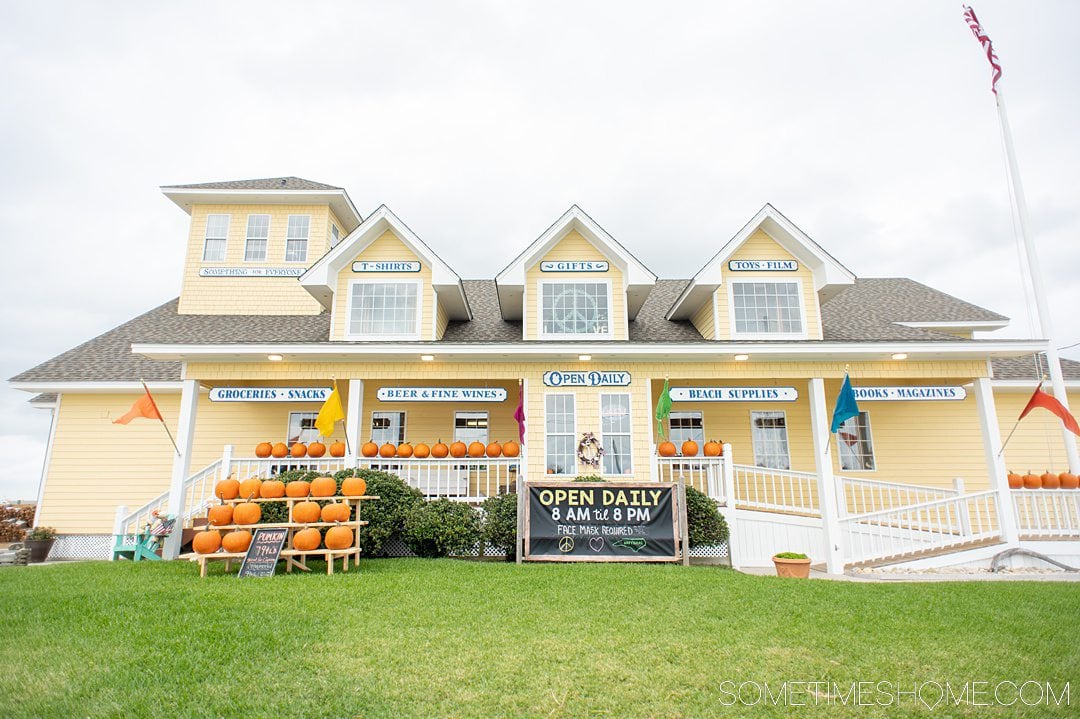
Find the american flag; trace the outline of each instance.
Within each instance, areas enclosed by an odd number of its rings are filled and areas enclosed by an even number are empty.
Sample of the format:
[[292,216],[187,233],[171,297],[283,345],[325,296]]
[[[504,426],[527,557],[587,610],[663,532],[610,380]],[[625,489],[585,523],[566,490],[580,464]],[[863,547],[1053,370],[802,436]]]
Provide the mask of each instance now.
[[993,49],[992,42],[981,26],[977,18],[973,9],[969,6],[964,6],[964,17],[970,29],[985,51],[989,62],[992,68],[992,91],[997,94],[996,86],[1002,75],[1002,71],[1000,63]]

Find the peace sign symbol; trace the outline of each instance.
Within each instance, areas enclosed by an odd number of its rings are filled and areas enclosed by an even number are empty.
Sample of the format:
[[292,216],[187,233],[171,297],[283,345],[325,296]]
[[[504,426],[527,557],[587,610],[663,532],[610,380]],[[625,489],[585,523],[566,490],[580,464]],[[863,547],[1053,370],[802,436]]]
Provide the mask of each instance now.
[[568,553],[574,550],[574,542],[573,538],[568,536],[560,537],[559,544],[559,549],[564,553]]

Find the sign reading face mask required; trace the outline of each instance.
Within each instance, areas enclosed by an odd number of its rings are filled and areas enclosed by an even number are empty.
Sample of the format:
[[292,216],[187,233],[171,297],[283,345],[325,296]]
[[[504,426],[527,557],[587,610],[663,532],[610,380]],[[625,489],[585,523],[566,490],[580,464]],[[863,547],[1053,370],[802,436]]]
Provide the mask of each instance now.
[[524,559],[548,561],[636,561],[640,562],[679,561],[682,557],[679,547],[679,515],[675,483],[551,482],[526,482],[526,502]]

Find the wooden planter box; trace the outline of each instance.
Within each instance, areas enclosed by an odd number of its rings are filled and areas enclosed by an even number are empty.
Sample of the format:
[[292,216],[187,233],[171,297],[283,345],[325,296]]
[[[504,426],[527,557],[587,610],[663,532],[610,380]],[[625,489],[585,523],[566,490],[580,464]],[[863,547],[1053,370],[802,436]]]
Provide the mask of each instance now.
[[792,559],[780,558],[775,556],[771,559],[774,563],[778,577],[807,578],[809,577],[811,561],[809,558],[805,559]]

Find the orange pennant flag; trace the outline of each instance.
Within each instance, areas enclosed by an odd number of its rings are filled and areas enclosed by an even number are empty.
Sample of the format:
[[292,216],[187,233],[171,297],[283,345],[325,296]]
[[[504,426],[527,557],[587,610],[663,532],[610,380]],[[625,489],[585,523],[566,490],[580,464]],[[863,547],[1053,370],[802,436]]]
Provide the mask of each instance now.
[[131,408],[127,413],[113,421],[114,424],[127,424],[132,420],[136,418],[146,418],[164,421],[152,397],[147,389],[145,394],[135,401]]

